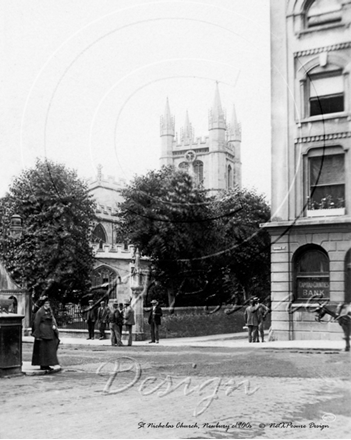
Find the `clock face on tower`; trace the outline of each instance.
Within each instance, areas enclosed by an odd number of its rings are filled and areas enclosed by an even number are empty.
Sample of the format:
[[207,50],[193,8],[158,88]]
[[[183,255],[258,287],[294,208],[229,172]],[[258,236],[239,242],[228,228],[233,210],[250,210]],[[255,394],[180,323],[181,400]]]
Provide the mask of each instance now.
[[196,156],[195,152],[191,150],[189,151],[185,154],[186,161],[187,160],[189,162],[193,162],[195,160]]

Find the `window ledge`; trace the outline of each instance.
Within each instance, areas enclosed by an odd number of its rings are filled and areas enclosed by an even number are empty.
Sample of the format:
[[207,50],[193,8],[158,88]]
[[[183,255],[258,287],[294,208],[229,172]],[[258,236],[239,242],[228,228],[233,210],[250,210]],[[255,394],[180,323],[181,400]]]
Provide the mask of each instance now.
[[306,123],[322,121],[332,119],[346,118],[350,118],[351,114],[347,112],[334,112],[336,113],[331,113],[327,114],[312,116],[305,118],[299,121],[297,121],[297,123],[306,124]]
[[314,32],[322,31],[330,29],[346,27],[346,23],[342,22],[337,22],[339,23],[323,24],[322,24],[318,26],[314,26],[310,28],[305,28],[305,29],[298,32],[296,34],[298,38],[306,34],[310,34]]
[[316,217],[335,216],[341,216],[345,215],[345,208],[335,208],[331,209],[321,209],[311,210],[307,210],[307,217]]

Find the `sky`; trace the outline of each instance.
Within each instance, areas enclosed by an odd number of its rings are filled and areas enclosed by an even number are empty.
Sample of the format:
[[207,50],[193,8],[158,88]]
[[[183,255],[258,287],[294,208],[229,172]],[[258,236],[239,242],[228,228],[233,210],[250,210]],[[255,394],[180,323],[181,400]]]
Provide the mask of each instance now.
[[103,175],[127,181],[150,170],[159,168],[160,146],[160,119],[168,97],[178,134],[184,123],[187,110],[196,136],[208,136],[208,113],[214,99],[215,85],[218,80],[222,106],[230,119],[234,103],[238,118],[242,125],[242,164],[243,186],[256,189],[270,198],[271,185],[270,168],[270,53],[269,0],[10,0],[0,0],[0,58],[0,141],[1,155],[0,196],[4,195],[14,177],[24,169],[33,166],[37,157],[47,157],[75,169],[82,178],[95,177],[100,163]]

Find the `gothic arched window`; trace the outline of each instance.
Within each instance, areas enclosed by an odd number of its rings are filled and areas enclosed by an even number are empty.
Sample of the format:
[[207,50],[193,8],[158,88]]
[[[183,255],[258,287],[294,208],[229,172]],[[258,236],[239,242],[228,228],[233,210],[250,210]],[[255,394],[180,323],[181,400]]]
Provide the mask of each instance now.
[[228,165],[227,172],[227,189],[228,189],[232,188],[233,184],[233,174],[231,165]]
[[92,238],[93,243],[98,243],[99,245],[99,249],[102,249],[104,243],[108,242],[107,241],[106,233],[102,225],[99,223],[95,228],[93,232],[93,240]]
[[193,163],[193,165],[195,181],[197,185],[201,185],[203,182],[204,177],[203,176],[203,168],[204,170],[203,162],[199,160],[195,160]]
[[112,298],[116,297],[116,287],[112,288],[113,283],[119,278],[118,274],[115,270],[108,266],[103,265],[93,270],[91,279],[92,283],[92,287],[95,287],[103,285],[103,288],[110,289],[110,297]]

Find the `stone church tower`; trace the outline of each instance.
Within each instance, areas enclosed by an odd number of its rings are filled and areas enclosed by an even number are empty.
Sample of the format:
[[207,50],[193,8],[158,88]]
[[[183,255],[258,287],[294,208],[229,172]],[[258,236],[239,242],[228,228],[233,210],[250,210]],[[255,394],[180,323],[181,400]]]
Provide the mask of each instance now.
[[174,116],[171,115],[169,103],[167,98],[164,114],[161,118],[160,132],[161,140],[161,150],[160,165],[172,165],[177,169],[185,170],[192,175],[197,185],[213,191],[226,190],[236,186],[241,187],[241,124],[238,123],[234,105],[231,122],[227,123],[222,107],[217,82],[213,105],[209,112],[209,134],[203,138],[194,136],[194,130],[190,122],[188,112],[186,112],[185,122],[180,131],[180,139],[176,134]]

